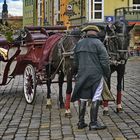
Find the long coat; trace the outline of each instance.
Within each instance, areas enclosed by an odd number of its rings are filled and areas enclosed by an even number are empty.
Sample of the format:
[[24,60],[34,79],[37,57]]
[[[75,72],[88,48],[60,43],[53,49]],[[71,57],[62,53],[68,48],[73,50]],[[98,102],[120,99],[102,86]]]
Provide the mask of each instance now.
[[75,65],[77,66],[78,70],[76,81],[74,89],[71,100],[72,103],[80,98],[85,99],[92,99],[94,95],[95,92],[92,92],[96,90],[99,84],[102,77],[102,76],[107,77],[110,75],[109,58],[106,49],[103,44],[96,36],[90,35],[89,36],[79,41],[76,46],[74,51],[74,55]]

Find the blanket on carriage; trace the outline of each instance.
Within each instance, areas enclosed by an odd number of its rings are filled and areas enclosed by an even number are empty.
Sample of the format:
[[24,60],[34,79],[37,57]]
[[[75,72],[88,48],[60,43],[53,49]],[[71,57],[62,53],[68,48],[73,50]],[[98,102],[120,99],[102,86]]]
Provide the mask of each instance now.
[[51,52],[54,47],[63,36],[63,34],[57,33],[55,34],[50,36],[46,41],[43,48],[42,52],[42,56],[39,63],[39,70],[42,70],[43,66],[46,66],[44,65],[48,64],[49,60],[49,57]]
[[6,61],[8,58],[8,43],[6,39],[6,38],[0,36],[0,61]]

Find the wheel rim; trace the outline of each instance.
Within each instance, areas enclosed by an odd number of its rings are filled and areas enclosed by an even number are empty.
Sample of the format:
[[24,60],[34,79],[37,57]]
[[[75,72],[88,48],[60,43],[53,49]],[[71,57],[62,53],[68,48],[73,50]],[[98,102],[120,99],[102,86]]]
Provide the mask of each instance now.
[[34,100],[36,91],[36,84],[35,71],[33,66],[31,65],[27,65],[26,69],[25,67],[24,76],[24,92],[25,98],[27,102],[27,103],[31,104]]

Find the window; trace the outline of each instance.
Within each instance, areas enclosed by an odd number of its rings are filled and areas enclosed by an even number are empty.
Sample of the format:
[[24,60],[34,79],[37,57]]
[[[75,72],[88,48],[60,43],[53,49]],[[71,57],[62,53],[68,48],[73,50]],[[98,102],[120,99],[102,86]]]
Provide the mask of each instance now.
[[95,12],[95,19],[101,19],[102,17],[102,13],[100,12]]
[[25,6],[28,6],[33,5],[33,0],[25,0]]
[[102,4],[95,4],[95,10],[102,10]]
[[133,0],[133,9],[135,10],[139,10],[140,8],[140,0]]
[[89,20],[90,20],[93,21],[91,20],[96,21],[103,21],[103,1],[105,0],[89,0]]
[[140,0],[133,0],[133,4],[140,4]]

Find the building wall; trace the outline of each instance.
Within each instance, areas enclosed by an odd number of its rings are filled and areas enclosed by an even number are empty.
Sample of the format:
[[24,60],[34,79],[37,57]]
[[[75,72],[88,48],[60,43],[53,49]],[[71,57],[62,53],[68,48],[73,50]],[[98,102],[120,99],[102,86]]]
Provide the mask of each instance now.
[[70,17],[70,24],[71,28],[73,28],[77,27],[86,22],[87,19],[88,21],[88,16],[86,15],[88,12],[88,8],[87,7],[88,1],[86,0],[78,0],[72,1],[74,0],[69,0],[69,4],[72,5],[73,9],[73,11],[75,14],[74,15]]
[[54,24],[55,26],[60,19],[59,17],[60,13],[59,4],[59,0],[54,0]]
[[46,12],[47,20],[49,25],[54,25],[54,17],[53,19],[54,11],[54,7],[53,9],[54,5],[54,0],[48,0],[47,3],[47,14]]
[[[69,0],[69,3],[73,6],[74,10],[74,13],[75,11],[76,15],[70,17],[70,21],[71,25],[72,26],[85,23],[100,22],[98,23],[108,22],[111,18],[112,22],[115,21],[115,9],[125,7],[131,7],[135,6],[133,4],[133,0],[102,0],[102,19],[96,19],[93,17],[92,19],[91,16],[95,16],[94,15],[94,12],[93,15],[91,13],[91,11],[95,12],[95,7],[94,3],[95,1],[93,0],[93,5],[92,10],[91,7],[91,3],[90,3],[92,0]],[[132,20],[130,19],[134,20],[134,18],[137,22],[138,18],[140,19],[139,15],[131,15],[127,14],[126,17],[127,19]],[[85,7],[84,9],[82,5],[86,6]],[[82,16],[83,20],[81,18]],[[96,2],[99,3],[101,2]],[[83,3],[85,4],[82,4]]]
[[50,25],[48,24],[50,24],[50,0],[47,0],[45,6],[46,4],[45,8],[46,6],[45,12],[46,10],[45,14],[46,18],[46,24]]
[[128,7],[128,0],[104,0],[104,8],[105,6],[104,11],[104,16],[110,16],[108,15],[113,16],[115,15],[114,10],[117,8],[124,7]]
[[69,27],[70,23],[69,22],[69,17],[65,14],[67,7],[67,6],[69,2],[68,0],[60,0],[60,21],[63,21],[63,24],[68,27]]
[[28,0],[23,0],[23,26],[30,26],[34,25],[33,14],[33,6],[34,8],[32,1],[33,0],[30,0],[26,1]]
[[40,26],[42,25],[43,19],[42,20],[43,17],[42,12],[43,8],[43,4],[42,0],[38,0],[37,3],[37,25]]
[[[92,0],[34,0],[33,2],[35,3],[31,4],[25,5],[25,1],[28,1],[26,0],[24,0],[23,3],[24,10],[23,15],[23,25],[38,25],[42,26],[47,25],[55,25],[59,23],[63,22],[64,25],[68,27],[71,26],[77,26],[81,25],[85,23],[94,22],[108,22],[107,19],[107,17],[112,17],[114,21],[115,19],[114,14],[115,16],[115,12],[114,10],[121,7],[132,7],[133,1],[134,0],[102,0],[102,6],[103,16],[102,20],[94,20],[94,18],[91,20],[90,16],[91,12],[89,6],[90,8],[90,4],[88,3]],[[67,5],[72,5],[73,10],[74,14],[69,16],[65,14],[67,10]],[[32,0],[28,0],[30,3]],[[93,6],[93,10],[94,12],[94,8]]]

